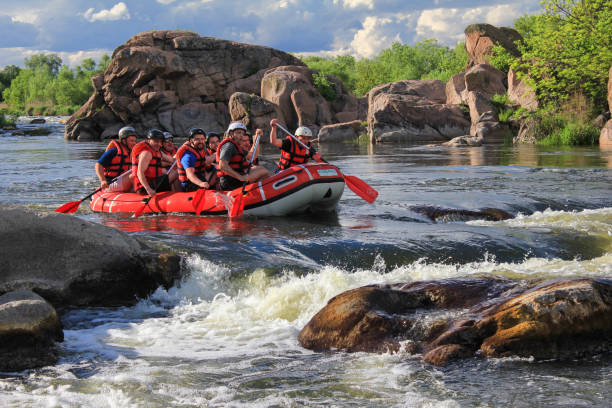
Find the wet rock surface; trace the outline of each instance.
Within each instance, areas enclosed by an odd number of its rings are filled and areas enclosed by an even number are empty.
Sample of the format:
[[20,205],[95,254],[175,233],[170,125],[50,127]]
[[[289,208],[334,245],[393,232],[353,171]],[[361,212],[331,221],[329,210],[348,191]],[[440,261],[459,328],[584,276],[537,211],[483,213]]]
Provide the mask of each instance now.
[[71,215],[56,213],[44,214],[21,208],[8,208],[0,211],[0,257],[2,261],[0,279],[0,294],[16,290],[32,290],[45,298],[55,306],[108,306],[134,303],[140,297],[145,297],[161,285],[168,287],[181,277],[180,256],[155,251],[119,230],[82,220]]
[[514,281],[489,277],[417,282],[391,285],[372,285],[345,292],[331,299],[326,306],[313,317],[300,333],[298,338],[302,346],[315,350],[369,351],[374,352],[403,350],[421,354],[424,360],[437,365],[443,365],[453,360],[475,356],[500,357],[516,356],[543,359],[571,358],[609,352],[612,344],[612,279],[564,279],[544,281]]

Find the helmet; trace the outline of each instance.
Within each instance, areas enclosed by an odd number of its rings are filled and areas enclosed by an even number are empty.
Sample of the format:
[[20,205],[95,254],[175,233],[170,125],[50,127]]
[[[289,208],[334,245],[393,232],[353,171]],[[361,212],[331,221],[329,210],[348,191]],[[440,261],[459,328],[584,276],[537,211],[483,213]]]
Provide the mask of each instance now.
[[163,132],[157,129],[150,129],[147,134],[147,138],[150,139],[161,140],[163,141],[164,140],[164,136]]
[[137,136],[136,131],[133,127],[129,126],[124,126],[126,127],[123,127],[119,130],[118,135],[119,139],[121,140],[128,137],[129,136]]
[[245,131],[246,133],[247,129],[246,126],[241,122],[232,122],[229,126],[227,130],[228,133],[232,131],[237,129],[241,129]]
[[309,128],[304,126],[299,126],[295,132],[295,135],[298,136],[312,137],[312,132]]
[[170,139],[173,139],[174,135],[173,137],[172,133],[168,132],[163,132],[165,142],[166,141]]
[[189,131],[189,139],[193,138],[195,135],[200,134],[206,136],[206,132],[201,128],[191,128]]

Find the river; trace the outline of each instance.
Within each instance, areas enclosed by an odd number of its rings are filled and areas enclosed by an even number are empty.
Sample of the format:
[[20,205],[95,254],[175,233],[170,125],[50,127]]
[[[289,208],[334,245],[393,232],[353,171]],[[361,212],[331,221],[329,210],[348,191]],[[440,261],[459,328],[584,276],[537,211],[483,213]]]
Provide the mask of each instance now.
[[[336,213],[325,217],[247,218],[231,222],[225,217],[144,216],[139,218],[92,213],[85,202],[74,216],[127,231],[150,245],[184,254],[188,276],[169,291],[161,289],[131,307],[70,310],[61,315],[66,334],[57,366],[0,375],[0,404],[11,407],[196,407],[205,406],[464,407],[608,407],[612,398],[612,355],[607,354],[571,361],[536,361],[518,358],[462,360],[443,368],[434,367],[409,354],[317,353],[301,348],[296,337],[303,326],[332,297],[348,289],[370,284],[482,275],[493,275],[516,279],[571,277],[612,277],[612,152],[593,148],[547,148],[531,146],[486,146],[474,148],[433,148],[418,146],[340,144],[320,147],[322,156],[348,174],[360,177],[380,193],[378,200],[369,205],[346,188]],[[92,165],[106,145],[100,142],[66,142],[58,118],[50,118],[50,136],[11,136],[9,131],[0,136],[0,204],[22,204],[43,211],[51,211],[64,203],[82,198],[98,186]],[[512,219],[497,222],[448,218],[432,222],[421,209],[428,206],[472,210],[495,208],[510,212]],[[279,151],[266,146],[262,159],[270,167]]]

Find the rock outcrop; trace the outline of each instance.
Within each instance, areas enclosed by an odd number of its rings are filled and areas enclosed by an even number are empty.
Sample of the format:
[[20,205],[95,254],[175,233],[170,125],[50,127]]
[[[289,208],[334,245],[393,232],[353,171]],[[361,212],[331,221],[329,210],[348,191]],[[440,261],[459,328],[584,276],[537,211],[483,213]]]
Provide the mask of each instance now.
[[16,290],[32,290],[45,298],[55,306],[108,306],[133,303],[140,297],[145,297],[161,285],[169,287],[180,277],[180,257],[172,254],[160,254],[119,230],[85,221],[70,215],[57,213],[43,214],[20,208],[8,208],[0,211],[0,257],[2,264],[0,278],[0,294]]
[[[600,146],[605,146],[607,147],[612,146],[612,119],[610,119],[602,129],[600,135],[599,142]],[[608,103],[610,112],[612,112],[612,65],[609,70],[608,91]]]
[[54,342],[63,341],[62,325],[54,308],[41,297],[32,291],[24,290],[8,292],[0,297],[0,371],[18,371],[53,364],[57,361],[57,353]]
[[373,88],[368,95],[368,132],[372,142],[418,142],[445,141],[457,136],[468,134],[470,123],[460,106],[447,104],[446,85],[443,81],[424,81],[408,80],[386,84]]
[[319,130],[318,137],[318,142],[339,142],[356,141],[360,135],[365,133],[367,131],[367,127],[359,120],[354,121],[329,125],[323,127]]
[[539,105],[535,92],[523,81],[519,79],[516,72],[511,68],[508,73],[508,96],[511,101],[530,111],[535,111]]
[[75,113],[66,124],[66,139],[85,140],[99,139],[105,129],[131,123],[143,135],[147,128],[155,127],[183,137],[189,128],[196,125],[212,131],[224,131],[230,119],[228,104],[231,94],[236,91],[259,92],[259,82],[267,69],[285,65],[303,66],[300,60],[284,52],[267,47],[245,44],[208,37],[201,37],[194,33],[183,31],[153,31],[135,35],[113,52],[111,63],[105,73],[91,79],[95,91],[86,104]]
[[520,55],[515,43],[522,40],[522,36],[514,29],[505,27],[496,27],[489,24],[472,24],[465,29],[465,44],[468,55],[467,69],[478,64],[488,64],[492,49],[494,45],[500,45],[513,55],[516,56]]
[[539,359],[566,358],[609,352],[612,344],[612,281],[605,279],[564,279],[541,282],[535,281],[520,282],[491,278],[465,278],[391,285],[372,285],[345,292],[331,299],[326,306],[313,317],[300,333],[298,339],[303,347],[315,350],[369,351],[373,352],[406,350],[412,353],[422,353],[424,360],[434,364],[444,364],[454,359],[478,355],[497,357],[519,356]]

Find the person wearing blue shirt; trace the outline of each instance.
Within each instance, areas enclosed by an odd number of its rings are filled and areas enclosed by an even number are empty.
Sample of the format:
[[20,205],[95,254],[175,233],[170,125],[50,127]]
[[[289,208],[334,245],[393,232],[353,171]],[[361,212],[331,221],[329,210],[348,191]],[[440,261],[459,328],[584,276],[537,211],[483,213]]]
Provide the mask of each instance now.
[[205,143],[205,132],[200,128],[192,128],[189,133],[189,140],[178,149],[176,155],[179,178],[183,191],[191,192],[201,188],[204,189],[210,189],[216,182],[216,177],[212,163],[215,157],[211,155],[207,155]]

